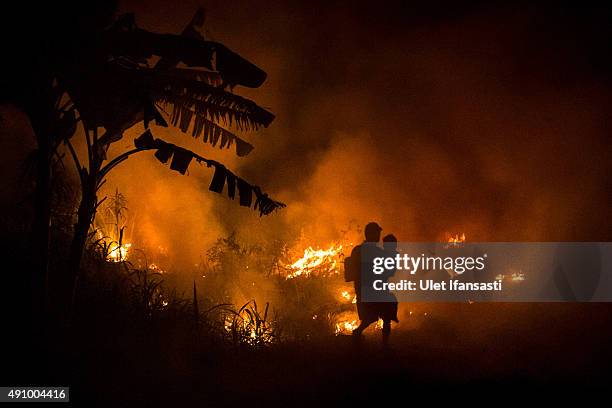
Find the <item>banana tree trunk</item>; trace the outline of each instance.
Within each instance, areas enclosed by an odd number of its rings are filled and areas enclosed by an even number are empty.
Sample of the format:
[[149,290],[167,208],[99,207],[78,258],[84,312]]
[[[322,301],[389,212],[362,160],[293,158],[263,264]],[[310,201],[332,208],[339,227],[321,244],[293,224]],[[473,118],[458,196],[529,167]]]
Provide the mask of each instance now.
[[79,276],[84,250],[87,240],[89,229],[95,213],[97,201],[95,176],[90,175],[85,178],[86,182],[83,185],[82,196],[77,215],[77,221],[74,226],[74,233],[70,248],[68,269],[69,285],[71,292],[67,297],[70,303],[68,306],[68,319],[72,318],[71,317],[76,299]]
[[35,255],[32,257],[33,263],[31,278],[32,280],[32,290],[34,313],[36,319],[44,319],[47,313],[48,300],[47,298],[50,231],[50,181],[51,177],[50,164],[50,152],[47,146],[39,143],[37,163],[36,185],[34,193],[35,207],[35,216],[32,228],[32,249]]
[[31,300],[33,324],[40,328],[48,316],[48,275],[51,208],[50,200],[51,188],[52,129],[51,123],[53,105],[43,94],[36,98],[32,98],[31,103],[26,104],[26,112],[30,120],[37,142],[36,165],[36,182],[33,196],[34,200],[34,218],[31,230],[31,248],[32,252],[30,268]]

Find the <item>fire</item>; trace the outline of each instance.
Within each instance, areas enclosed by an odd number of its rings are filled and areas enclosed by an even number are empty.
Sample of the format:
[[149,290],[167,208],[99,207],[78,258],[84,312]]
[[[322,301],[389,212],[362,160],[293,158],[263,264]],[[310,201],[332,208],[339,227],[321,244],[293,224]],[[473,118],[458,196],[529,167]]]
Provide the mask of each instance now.
[[353,330],[357,328],[358,326],[358,321],[359,320],[356,319],[352,320],[348,320],[340,321],[335,324],[335,333],[336,335],[345,334],[351,334]]
[[382,319],[378,319],[378,321],[376,323],[375,328],[378,330],[382,330],[383,326],[384,323]]
[[526,275],[522,272],[514,272],[508,275],[504,274],[500,274],[496,276],[496,280],[508,280],[512,282],[521,282],[525,280],[526,279]]
[[[336,280],[341,269],[340,266],[343,246],[336,243],[331,243],[327,249],[315,248],[311,246],[304,250],[302,257],[290,264],[280,264],[288,270],[287,279],[291,279],[299,277],[306,278],[317,276],[321,276],[333,279],[328,283],[335,288],[334,290],[338,297],[338,308],[341,313],[330,313],[328,316],[335,335],[350,335],[359,325],[359,320],[354,306],[349,306],[349,304],[356,304],[357,300],[355,296],[345,283],[339,284]],[[375,325],[375,330],[382,330],[383,325],[383,321],[379,319]],[[456,236],[456,242],[460,242],[461,239],[465,240],[465,233],[462,237]],[[313,314],[311,319],[316,320],[320,317],[317,314]],[[226,331],[232,327],[226,323]],[[350,307],[351,311],[346,309]]]
[[[341,319],[335,323],[335,336],[342,335],[352,334],[353,330],[357,328],[359,324],[359,320],[354,316],[347,319]],[[382,330],[383,326],[383,320],[379,318],[375,325],[375,330]]]
[[268,324],[263,323],[255,324],[247,319],[236,319],[236,317],[225,316],[224,325],[224,329],[228,334],[238,338],[247,344],[252,345],[258,345],[269,344],[274,341],[274,337],[271,332],[271,329]]
[[448,243],[454,244],[466,242],[466,237],[465,233],[460,234],[462,235],[456,234],[453,238],[452,234],[448,240]]
[[132,244],[127,242],[121,242],[121,240],[115,240],[111,238],[104,235],[99,229],[96,233],[96,236],[98,240],[102,245],[104,249],[104,253],[107,261],[116,263],[125,261],[128,257]]
[[122,262],[127,260],[132,245],[126,238],[126,232],[128,217],[127,200],[123,194],[116,189],[115,193],[109,197],[105,206],[98,211],[94,220],[94,225],[98,244],[105,259],[110,262]]
[[291,271],[286,278],[290,279],[302,276],[308,277],[312,272],[316,271],[324,275],[329,274],[334,274],[338,272],[338,258],[341,254],[342,246],[333,244],[327,249],[315,249],[311,246],[304,250],[304,253],[302,257],[290,265],[288,265],[288,269]]
[[341,293],[341,299],[344,301],[349,301],[354,304],[355,302],[356,304],[356,296],[351,296],[351,295],[348,290],[343,290]]
[[116,243],[112,243],[108,245],[110,249],[107,255],[107,260],[114,262],[121,262],[126,260],[131,247],[131,243],[123,243],[121,246]]

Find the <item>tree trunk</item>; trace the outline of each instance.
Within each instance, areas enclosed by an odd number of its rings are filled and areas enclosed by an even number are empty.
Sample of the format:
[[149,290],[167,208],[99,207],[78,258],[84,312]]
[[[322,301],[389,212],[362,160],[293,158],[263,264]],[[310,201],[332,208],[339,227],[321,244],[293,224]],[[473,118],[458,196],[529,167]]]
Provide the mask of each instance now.
[[44,320],[48,311],[48,295],[47,291],[48,285],[49,244],[50,240],[50,183],[51,178],[50,161],[50,153],[48,145],[39,142],[36,175],[36,185],[34,193],[34,198],[35,216],[32,227],[32,236],[33,264],[31,278],[34,313],[35,321],[40,319]]
[[89,230],[95,211],[97,201],[95,177],[89,174],[83,186],[82,196],[78,211],[77,220],[74,226],[74,235],[71,244],[70,249],[68,271],[69,285],[70,292],[67,296],[68,304],[67,316],[70,321],[76,299],[79,276],[83,254],[87,239]]
[[26,106],[26,112],[29,117],[37,142],[35,191],[33,195],[34,215],[30,238],[32,251],[30,273],[32,316],[32,322],[35,327],[41,328],[48,316],[48,272],[51,210],[50,200],[51,190],[52,125],[53,104],[48,101],[43,94],[31,104]]

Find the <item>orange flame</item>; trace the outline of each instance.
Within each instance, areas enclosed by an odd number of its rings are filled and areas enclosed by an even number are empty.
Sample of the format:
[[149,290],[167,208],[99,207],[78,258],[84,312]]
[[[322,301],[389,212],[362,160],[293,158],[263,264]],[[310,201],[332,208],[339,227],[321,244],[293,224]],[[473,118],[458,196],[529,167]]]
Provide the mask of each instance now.
[[453,238],[452,234],[448,240],[448,243],[453,243],[453,244],[466,242],[466,237],[465,233],[460,234],[462,235],[456,234]]
[[338,256],[341,254],[342,246],[333,244],[327,250],[319,249],[314,249],[311,247],[306,248],[302,257],[287,267],[292,271],[285,278],[290,279],[302,276],[309,276],[313,271],[317,271],[323,274],[338,273]]

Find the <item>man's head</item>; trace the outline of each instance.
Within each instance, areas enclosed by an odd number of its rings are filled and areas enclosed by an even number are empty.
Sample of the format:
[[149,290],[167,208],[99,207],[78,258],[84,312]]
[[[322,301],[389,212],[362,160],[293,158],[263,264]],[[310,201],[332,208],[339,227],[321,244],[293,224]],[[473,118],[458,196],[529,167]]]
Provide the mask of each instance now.
[[382,229],[376,222],[369,222],[365,227],[365,238],[366,242],[379,242]]
[[383,245],[384,249],[389,250],[393,250],[393,251],[397,250],[397,246],[398,246],[397,242],[397,238],[392,234],[389,234],[384,237],[383,238]]

